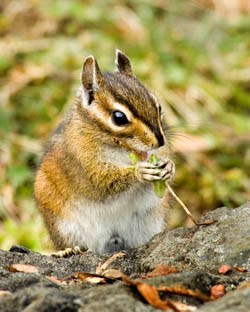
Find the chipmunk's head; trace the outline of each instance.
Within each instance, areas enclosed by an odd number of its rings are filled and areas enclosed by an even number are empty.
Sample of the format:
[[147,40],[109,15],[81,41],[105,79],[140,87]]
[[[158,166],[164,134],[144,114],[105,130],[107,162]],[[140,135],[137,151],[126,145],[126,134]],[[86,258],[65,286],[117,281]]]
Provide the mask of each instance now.
[[157,148],[164,145],[166,139],[162,128],[161,113],[161,108],[157,100],[136,78],[133,73],[129,59],[125,54],[118,50],[116,52],[116,63],[118,71],[110,73],[102,73],[95,58],[92,56],[87,57],[84,62],[81,74],[81,105],[83,109],[83,114],[87,117],[89,124],[93,126],[98,133],[98,137],[107,143],[118,144],[131,151],[142,152]]

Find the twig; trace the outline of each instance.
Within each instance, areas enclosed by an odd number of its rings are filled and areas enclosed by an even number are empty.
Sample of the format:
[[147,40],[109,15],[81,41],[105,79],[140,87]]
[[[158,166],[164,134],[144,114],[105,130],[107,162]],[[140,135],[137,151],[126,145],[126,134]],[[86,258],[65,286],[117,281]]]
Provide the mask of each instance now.
[[187,207],[182,201],[175,193],[168,183],[166,181],[166,186],[171,194],[175,199],[181,206],[193,222],[194,224],[198,226],[203,225],[209,225],[214,223],[218,220],[209,220],[202,222],[198,222],[196,221]]
[[113,255],[104,262],[103,264],[99,263],[98,267],[96,269],[96,274],[101,274],[105,271],[106,271],[109,265],[117,259],[126,255],[125,254],[124,252],[119,252]]

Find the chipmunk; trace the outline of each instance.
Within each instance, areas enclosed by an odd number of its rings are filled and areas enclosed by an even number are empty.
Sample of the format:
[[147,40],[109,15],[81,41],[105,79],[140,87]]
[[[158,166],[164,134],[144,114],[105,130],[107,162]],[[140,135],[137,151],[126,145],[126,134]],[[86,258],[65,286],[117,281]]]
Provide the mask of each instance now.
[[[152,181],[161,180],[168,180],[173,177],[175,168],[174,164],[169,158],[170,151],[168,134],[166,126],[161,117],[161,107],[156,98],[134,75],[129,58],[123,52],[116,50],[116,63],[118,71],[102,73],[95,58],[91,55],[86,58],[83,64],[80,79],[80,86],[75,103],[59,125],[48,143],[35,179],[35,198],[56,249],[73,248],[78,245],[81,250],[91,250],[100,254],[124,250],[135,247],[148,241],[156,234],[163,230],[166,225],[166,199],[157,197],[153,190]],[[159,151],[165,151],[155,166],[149,162],[148,155]],[[132,151],[142,158],[133,169],[129,156]]]

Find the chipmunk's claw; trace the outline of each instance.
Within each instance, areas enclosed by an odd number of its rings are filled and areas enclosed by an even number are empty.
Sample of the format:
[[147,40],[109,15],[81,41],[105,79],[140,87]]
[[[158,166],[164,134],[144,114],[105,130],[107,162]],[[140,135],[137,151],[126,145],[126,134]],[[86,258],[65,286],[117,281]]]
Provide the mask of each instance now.
[[161,160],[156,164],[152,164],[149,162],[138,162],[137,166],[136,167],[136,175],[139,181],[143,182],[144,181],[148,181],[167,180],[171,180],[175,173],[175,166],[172,160],[168,159],[166,160]]
[[83,254],[85,250],[81,250],[79,246],[74,246],[74,247],[63,249],[65,250],[60,250],[51,254],[51,256],[58,258],[67,258],[72,256],[75,255]]

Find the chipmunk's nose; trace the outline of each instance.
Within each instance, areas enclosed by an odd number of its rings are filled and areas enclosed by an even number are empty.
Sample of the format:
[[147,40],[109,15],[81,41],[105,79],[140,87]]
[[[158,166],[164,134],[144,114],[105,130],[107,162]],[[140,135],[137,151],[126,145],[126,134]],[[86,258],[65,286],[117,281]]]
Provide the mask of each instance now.
[[154,150],[155,149],[159,148],[165,145],[165,141],[163,136],[162,135],[158,137],[157,136],[157,140],[155,140],[155,142],[151,144],[151,146]]
[[158,148],[165,145],[165,139],[160,130],[157,130],[156,132],[155,130],[156,144],[153,144],[155,145],[151,147]]
[[145,138],[146,140],[146,137],[148,141],[147,143],[152,149],[156,149],[161,147],[165,145],[166,141],[165,143],[166,140],[164,135],[160,128],[161,127],[151,127],[151,131],[149,132],[144,132]]

